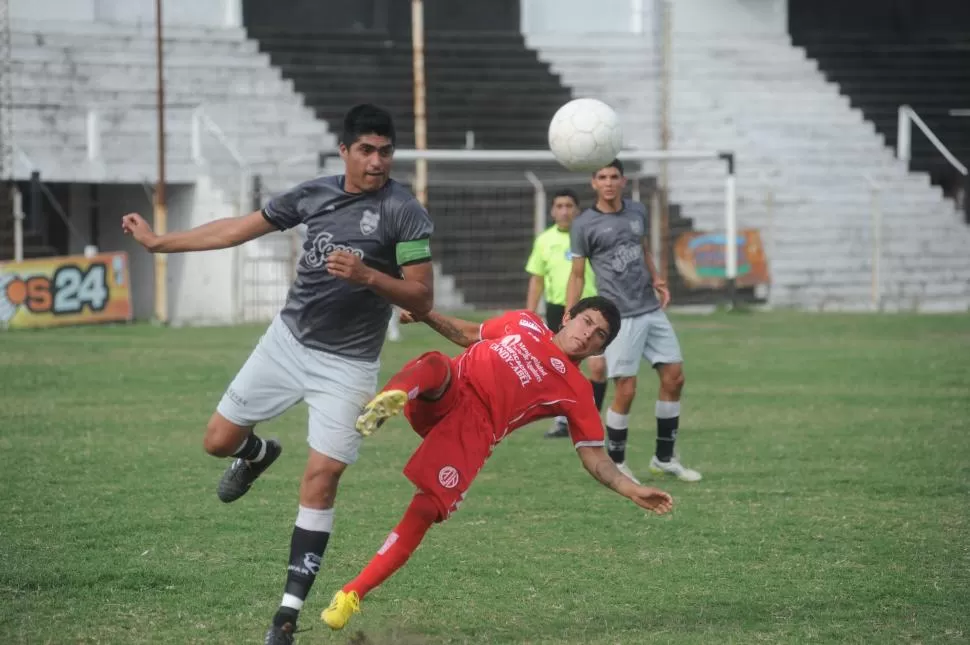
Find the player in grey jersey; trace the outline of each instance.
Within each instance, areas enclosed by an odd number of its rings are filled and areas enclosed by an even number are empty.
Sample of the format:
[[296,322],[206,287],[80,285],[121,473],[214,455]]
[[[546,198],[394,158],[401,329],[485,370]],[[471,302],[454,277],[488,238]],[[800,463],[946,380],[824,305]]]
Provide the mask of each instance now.
[[636,381],[641,359],[647,360],[657,371],[661,383],[655,409],[657,428],[656,451],[648,467],[651,472],[693,482],[701,479],[700,473],[682,465],[674,451],[680,415],[680,401],[684,380],[681,351],[676,334],[663,309],[669,301],[668,285],[658,276],[649,252],[647,212],[643,204],[623,199],[622,192],[626,184],[621,161],[616,160],[593,174],[592,186],[597,196],[595,206],[583,212],[573,223],[571,231],[571,249],[574,260],[567,289],[567,310],[579,300],[584,284],[587,257],[592,267],[599,294],[613,301],[619,308],[622,318],[620,336],[606,349],[607,373],[615,382],[615,394],[607,415],[608,452],[620,470],[637,481],[625,461],[630,411],[636,392]]
[[292,644],[299,612],[319,570],[332,527],[334,502],[341,473],[357,459],[361,437],[354,428],[357,416],[376,391],[380,354],[393,304],[409,311],[429,312],[433,303],[433,278],[430,249],[433,225],[425,210],[405,188],[389,178],[396,134],[390,114],[372,105],[358,105],[345,115],[339,151],[347,167],[344,175],[312,179],[270,200],[264,209],[240,217],[217,220],[184,232],[156,235],[140,215],[127,214],[121,226],[150,252],[169,253],[229,248],[278,230],[305,224],[308,232],[295,279],[283,308],[229,386],[205,430],[204,449],[213,456],[235,458],[219,482],[218,495],[223,502],[232,502],[246,493],[257,477],[277,459],[282,449],[279,441],[260,439],[252,430],[257,423],[271,419],[304,399],[309,406],[308,457],[300,489],[299,507],[292,536],[285,593],[265,640],[266,645]]

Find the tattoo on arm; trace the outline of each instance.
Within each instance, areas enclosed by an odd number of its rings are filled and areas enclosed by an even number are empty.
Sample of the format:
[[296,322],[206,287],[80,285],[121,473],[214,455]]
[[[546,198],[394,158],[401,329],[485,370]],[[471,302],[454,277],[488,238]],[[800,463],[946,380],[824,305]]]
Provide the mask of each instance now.
[[614,491],[619,491],[617,486],[620,477],[624,476],[616,467],[612,460],[607,458],[597,461],[592,469],[591,473],[600,483]]
[[432,314],[426,319],[426,323],[437,332],[449,340],[461,346],[466,346],[470,344],[470,340],[464,331],[451,321],[444,317],[436,314]]

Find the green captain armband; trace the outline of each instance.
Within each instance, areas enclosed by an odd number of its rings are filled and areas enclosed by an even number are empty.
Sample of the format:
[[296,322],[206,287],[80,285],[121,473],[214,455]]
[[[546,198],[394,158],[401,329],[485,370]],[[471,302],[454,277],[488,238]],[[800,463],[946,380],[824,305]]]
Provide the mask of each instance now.
[[422,239],[400,242],[396,246],[396,258],[399,266],[404,266],[410,264],[426,261],[431,259],[430,239],[426,238]]

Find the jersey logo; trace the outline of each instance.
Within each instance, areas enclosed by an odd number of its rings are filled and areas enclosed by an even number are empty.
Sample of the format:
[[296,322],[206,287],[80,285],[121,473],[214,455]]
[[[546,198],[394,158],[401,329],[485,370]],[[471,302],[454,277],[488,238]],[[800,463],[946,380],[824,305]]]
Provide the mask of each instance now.
[[553,356],[550,361],[554,369],[561,374],[566,374],[566,366],[563,361]]
[[438,479],[440,485],[447,489],[455,488],[458,484],[459,480],[459,474],[456,468],[449,466],[445,466],[439,470]]
[[361,249],[342,244],[337,244],[333,243],[334,234],[324,231],[317,235],[310,246],[301,259],[301,264],[309,268],[319,268],[323,266],[328,256],[335,251],[346,251],[351,253],[362,259],[364,258],[364,253]]
[[544,330],[540,326],[534,322],[528,319],[522,319],[519,321],[519,325],[528,329],[530,329],[540,334],[542,334]]
[[630,226],[633,232],[637,235],[643,235],[643,229],[642,224],[639,220],[635,220],[630,222]]
[[321,556],[315,553],[308,552],[304,554],[303,566],[314,575],[318,574],[321,564]]
[[380,214],[369,209],[365,209],[361,217],[360,224],[360,229],[363,235],[370,235],[377,229],[380,219]]

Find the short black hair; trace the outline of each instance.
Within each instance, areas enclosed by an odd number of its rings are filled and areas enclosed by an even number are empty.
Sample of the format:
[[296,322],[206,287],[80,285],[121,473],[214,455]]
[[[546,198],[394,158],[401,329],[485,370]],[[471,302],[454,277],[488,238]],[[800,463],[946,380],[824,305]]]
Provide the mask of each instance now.
[[343,130],[340,142],[348,148],[363,135],[373,134],[390,138],[392,145],[396,143],[396,133],[392,118],[389,112],[373,104],[359,104],[352,107],[345,115],[343,123]]
[[614,159],[613,161],[606,165],[598,169],[593,172],[593,177],[595,177],[598,172],[606,168],[616,168],[619,172],[621,176],[625,176],[625,173],[623,163],[618,159]]
[[599,312],[604,318],[609,328],[609,334],[606,341],[603,346],[604,349],[616,338],[620,330],[621,322],[621,315],[616,305],[610,300],[602,296],[590,296],[580,300],[570,309],[569,314],[570,318],[574,318],[584,311],[589,310],[594,310]]
[[576,193],[572,190],[568,188],[558,189],[553,195],[552,200],[554,203],[557,198],[564,197],[571,199],[578,208],[579,204],[579,199]]

